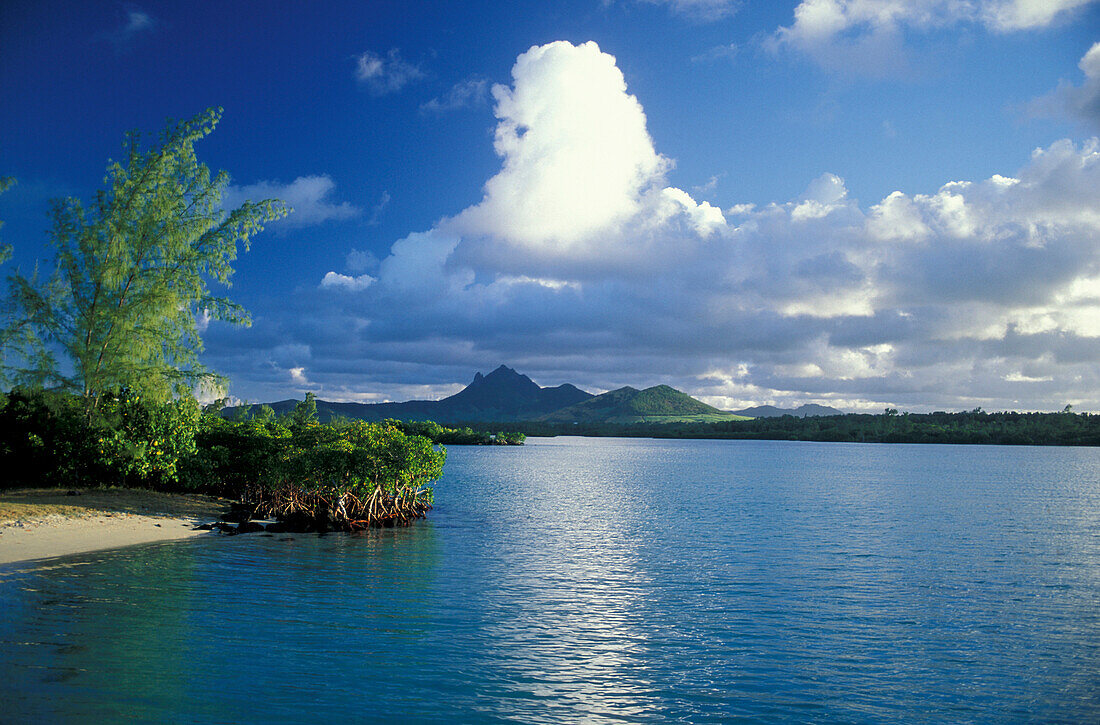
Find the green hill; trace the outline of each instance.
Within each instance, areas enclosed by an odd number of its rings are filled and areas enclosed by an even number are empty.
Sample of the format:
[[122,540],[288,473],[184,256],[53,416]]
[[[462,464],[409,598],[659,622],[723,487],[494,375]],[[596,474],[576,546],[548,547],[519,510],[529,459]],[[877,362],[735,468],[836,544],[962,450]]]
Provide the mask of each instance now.
[[707,422],[749,419],[719,410],[667,385],[659,385],[639,391],[631,387],[624,387],[569,406],[539,418],[540,421],[560,423],[607,423],[620,424],[676,422]]

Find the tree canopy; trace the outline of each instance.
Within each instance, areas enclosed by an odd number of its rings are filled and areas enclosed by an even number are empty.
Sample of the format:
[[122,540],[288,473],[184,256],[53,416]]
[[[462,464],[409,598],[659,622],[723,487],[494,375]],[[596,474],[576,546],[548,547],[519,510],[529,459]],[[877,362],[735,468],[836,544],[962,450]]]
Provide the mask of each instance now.
[[[75,198],[53,200],[50,240],[55,252],[55,269],[49,277],[11,275],[11,324],[29,326],[47,354],[34,365],[26,364],[15,370],[17,377],[30,378],[82,396],[88,411],[95,410],[104,391],[122,387],[161,399],[221,380],[198,360],[202,347],[199,319],[249,324],[249,316],[239,305],[210,291],[212,281],[228,287],[239,245],[247,251],[252,237],[268,222],[285,215],[289,209],[278,200],[250,201],[233,210],[223,210],[221,199],[230,177],[224,170],[214,174],[196,158],[193,145],[215,129],[222,109],[209,109],[191,119],[170,124],[153,147],[144,151],[137,131],[125,136],[123,162],[109,161],[105,185],[88,208]],[[54,352],[62,353],[68,364],[59,364]]]

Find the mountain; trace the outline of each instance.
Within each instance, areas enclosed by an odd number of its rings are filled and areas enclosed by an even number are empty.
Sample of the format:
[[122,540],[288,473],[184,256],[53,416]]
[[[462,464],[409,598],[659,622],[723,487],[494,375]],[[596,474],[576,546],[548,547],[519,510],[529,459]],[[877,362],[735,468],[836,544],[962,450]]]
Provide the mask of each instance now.
[[441,409],[446,410],[446,417],[436,420],[465,421],[486,421],[529,420],[570,405],[592,398],[591,394],[581,390],[569,383],[550,388],[539,387],[530,378],[502,365],[487,375],[476,373],[472,382],[461,391],[438,402]]
[[769,405],[753,407],[733,412],[736,414],[749,417],[780,417],[784,415],[792,415],[796,417],[830,416],[837,415],[843,415],[842,411],[830,407],[813,404],[804,404],[795,409],[787,409],[774,407]]
[[[503,365],[485,376],[478,372],[467,387],[455,394],[437,401],[417,400],[399,403],[366,404],[362,403],[345,403],[317,400],[318,417],[324,422],[337,415],[369,421],[377,421],[389,418],[404,420],[432,420],[442,423],[481,422],[501,422],[534,419],[564,407],[590,399],[592,395],[570,384],[544,388],[539,386],[529,378]],[[292,409],[298,401],[286,400],[270,404],[277,414],[283,414]],[[226,408],[225,415],[232,415],[235,408]],[[253,414],[259,406],[252,406]]]
[[655,422],[736,420],[745,418],[719,410],[667,385],[660,385],[641,390],[630,387],[623,387],[561,409],[541,417],[541,421],[557,423],[609,423],[613,424]]

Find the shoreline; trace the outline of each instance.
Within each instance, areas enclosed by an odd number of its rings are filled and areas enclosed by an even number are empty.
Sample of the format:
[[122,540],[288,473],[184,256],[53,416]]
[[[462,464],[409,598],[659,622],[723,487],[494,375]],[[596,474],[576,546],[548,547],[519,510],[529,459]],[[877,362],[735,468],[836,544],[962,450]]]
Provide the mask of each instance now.
[[70,555],[164,541],[181,540],[208,533],[193,528],[204,521],[176,518],[123,514],[80,517],[53,515],[0,526],[0,566],[18,564]]
[[57,489],[34,489],[0,493],[0,567],[71,555],[143,544],[192,538],[209,532],[193,529],[200,524],[216,520],[225,508],[225,502],[209,497],[123,489],[90,489],[69,492]]

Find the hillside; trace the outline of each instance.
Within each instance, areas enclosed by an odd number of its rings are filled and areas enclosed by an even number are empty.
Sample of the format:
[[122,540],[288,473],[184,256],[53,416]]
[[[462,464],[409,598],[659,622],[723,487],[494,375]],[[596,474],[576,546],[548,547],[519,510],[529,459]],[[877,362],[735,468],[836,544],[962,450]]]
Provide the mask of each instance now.
[[543,416],[536,420],[554,423],[609,423],[613,424],[679,422],[707,422],[727,420],[744,420],[744,417],[721,411],[667,385],[659,385],[639,391],[629,386],[614,390]]
[[767,405],[747,408],[733,412],[738,415],[754,418],[771,417],[780,417],[784,415],[791,415],[797,417],[830,416],[843,415],[842,411],[831,407],[812,404],[805,404],[793,409],[783,408]]

